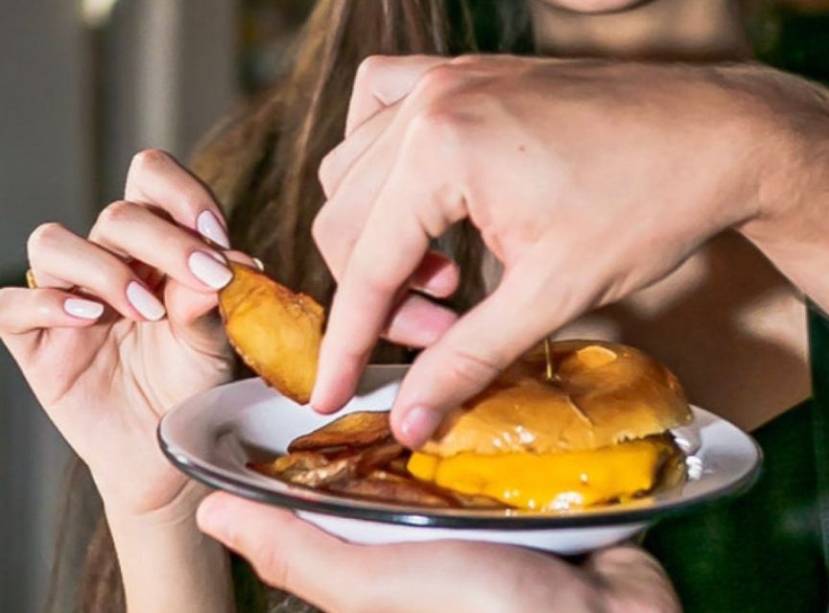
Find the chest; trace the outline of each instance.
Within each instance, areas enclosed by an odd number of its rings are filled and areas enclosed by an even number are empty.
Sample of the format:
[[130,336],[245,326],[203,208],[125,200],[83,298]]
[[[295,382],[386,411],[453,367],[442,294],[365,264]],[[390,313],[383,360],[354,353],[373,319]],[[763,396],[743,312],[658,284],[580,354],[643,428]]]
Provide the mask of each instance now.
[[[586,314],[554,333],[555,338],[592,338],[626,343],[642,348],[669,366],[679,376],[692,402],[715,412],[751,431],[810,395],[805,310],[802,299],[783,276],[747,241],[735,234],[727,233],[715,238],[666,278],[618,303]],[[500,266],[488,253],[483,262],[483,273],[489,290],[497,286]]]

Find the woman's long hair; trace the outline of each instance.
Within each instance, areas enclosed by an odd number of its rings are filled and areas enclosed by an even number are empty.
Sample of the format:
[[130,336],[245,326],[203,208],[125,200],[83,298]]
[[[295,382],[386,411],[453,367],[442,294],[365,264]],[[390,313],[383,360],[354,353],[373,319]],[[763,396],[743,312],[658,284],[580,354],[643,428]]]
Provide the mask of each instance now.
[[[293,69],[279,85],[243,113],[224,122],[205,141],[193,160],[192,169],[211,187],[229,215],[232,245],[262,259],[272,274],[291,287],[309,293],[326,305],[333,294],[333,281],[313,243],[310,232],[312,221],[324,200],[316,175],[321,158],[342,139],[352,82],[360,61],[371,55],[435,54],[448,56],[471,52],[525,52],[531,50],[528,9],[522,0],[319,0],[310,16],[297,49]],[[61,541],[80,537],[88,542],[83,558],[83,573],[73,596],[83,613],[118,613],[124,610],[124,595],[113,545],[97,501],[88,500],[95,492],[85,471],[74,470],[74,485],[70,486]],[[465,309],[481,297],[484,285],[479,272],[482,247],[470,227],[462,224],[453,230],[453,255],[466,273],[454,300],[456,308]],[[69,578],[71,562],[64,559],[57,567],[48,609],[66,611],[66,586],[76,584]],[[265,608],[261,600],[249,594],[239,613]],[[83,520],[94,529],[83,530]],[[72,547],[58,547],[66,553]]]

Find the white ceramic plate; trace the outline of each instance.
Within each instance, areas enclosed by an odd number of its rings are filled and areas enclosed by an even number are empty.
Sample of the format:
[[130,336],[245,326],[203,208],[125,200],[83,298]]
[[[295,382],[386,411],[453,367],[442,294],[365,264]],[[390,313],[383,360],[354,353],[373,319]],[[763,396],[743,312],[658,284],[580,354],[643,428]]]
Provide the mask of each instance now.
[[[322,416],[283,397],[255,378],[214,388],[183,403],[163,417],[158,434],[162,450],[179,469],[206,484],[245,497],[296,510],[305,519],[342,538],[361,543],[382,543],[456,538],[518,544],[563,554],[577,554],[624,540],[664,516],[681,512],[745,490],[754,482],[761,464],[761,451],[752,438],[728,422],[696,406],[694,425],[673,432],[688,455],[689,480],[684,484],[629,503],[603,506],[580,511],[543,513],[508,510],[434,509],[341,497],[290,484],[255,473],[246,466],[250,460],[268,458],[284,452],[291,439],[315,429],[338,416]],[[389,409],[406,366],[369,366],[358,394],[343,411]]]

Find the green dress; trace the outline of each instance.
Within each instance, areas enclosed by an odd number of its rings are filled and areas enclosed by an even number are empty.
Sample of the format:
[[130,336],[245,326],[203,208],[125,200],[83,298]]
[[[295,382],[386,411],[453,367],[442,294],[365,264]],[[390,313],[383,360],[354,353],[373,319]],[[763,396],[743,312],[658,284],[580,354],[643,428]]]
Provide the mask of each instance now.
[[763,473],[754,488],[745,496],[702,512],[662,522],[648,533],[645,546],[661,560],[673,582],[687,612],[775,612],[799,613],[827,611],[829,599],[829,319],[814,308],[809,313],[810,350],[814,391],[812,399],[788,411],[754,433],[765,454]]

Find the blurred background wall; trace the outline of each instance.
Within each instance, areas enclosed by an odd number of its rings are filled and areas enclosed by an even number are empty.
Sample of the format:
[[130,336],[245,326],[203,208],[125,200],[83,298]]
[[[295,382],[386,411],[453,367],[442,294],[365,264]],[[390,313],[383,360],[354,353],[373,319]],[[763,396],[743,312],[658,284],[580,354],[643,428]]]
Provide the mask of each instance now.
[[[306,0],[3,0],[0,24],[0,150],[0,285],[22,285],[26,262],[26,238],[38,224],[55,220],[84,235],[102,206],[121,197],[126,170],[134,153],[146,147],[161,147],[184,160],[213,124],[252,93],[270,85],[285,68],[289,48],[303,19],[314,3]],[[50,579],[69,451],[38,405],[4,347],[0,353],[0,613],[39,611],[44,603]]]
[[[55,217],[75,229],[82,229],[91,216],[91,165],[88,72],[85,57],[83,32],[71,2],[31,2],[27,0],[4,0],[4,16],[0,24],[0,162],[0,199],[4,218],[0,226],[0,273],[4,282],[16,280],[25,263],[25,236],[41,220]],[[66,453],[54,431],[49,427],[6,351],[0,355],[0,430],[4,433],[0,441],[0,611],[32,611],[48,565],[56,483]]]
[[[125,0],[120,2],[59,0],[4,0],[0,32],[0,201],[4,218],[0,226],[0,277],[4,284],[18,282],[25,265],[25,238],[40,222],[56,220],[77,231],[85,232],[102,203],[118,198],[130,156],[141,147],[157,146],[185,156],[199,136],[238,100],[238,3],[233,0]],[[27,389],[14,364],[5,351],[0,352],[0,526],[0,612],[36,612],[42,604],[48,580],[67,450]]]
[[[211,125],[246,96],[267,86],[284,70],[298,26],[313,4],[310,0],[3,0],[0,24],[0,146],[0,284],[22,284],[26,237],[39,223],[54,219],[81,233],[87,229],[101,206],[119,197],[128,163],[134,152],[146,147],[163,147],[184,158]],[[46,594],[68,451],[35,402],[10,357],[0,350],[0,613],[39,611]],[[750,14],[749,27],[761,59],[829,82],[829,0],[743,0]]]

